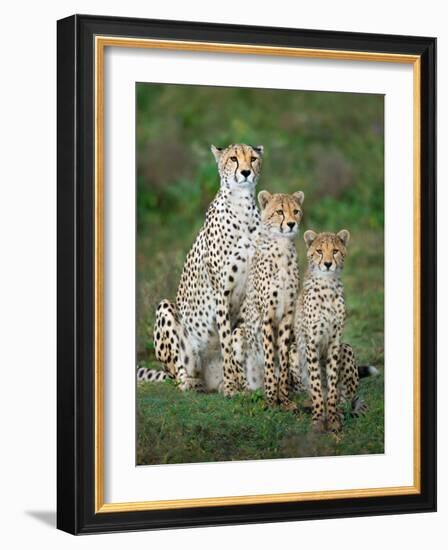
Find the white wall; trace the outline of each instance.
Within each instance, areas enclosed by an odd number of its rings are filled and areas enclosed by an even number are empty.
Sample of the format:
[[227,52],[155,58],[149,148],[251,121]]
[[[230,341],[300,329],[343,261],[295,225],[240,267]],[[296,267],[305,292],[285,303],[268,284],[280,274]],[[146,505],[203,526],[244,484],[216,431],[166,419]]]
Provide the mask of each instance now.
[[[409,550],[429,545],[436,549],[446,545],[446,524],[448,520],[447,473],[448,445],[446,435],[448,404],[440,393],[447,385],[448,377],[441,352],[439,376],[439,512],[435,514],[370,518],[113,535],[75,538],[54,530],[55,490],[55,253],[56,49],[56,19],[75,13],[82,13],[340,30],[435,36],[439,37],[439,149],[442,153],[439,162],[439,205],[447,205],[447,128],[448,66],[448,32],[440,0],[359,2],[354,0],[299,2],[280,0],[274,2],[226,2],[167,0],[163,2],[100,0],[66,2],[8,2],[2,8],[0,111],[1,150],[0,175],[0,297],[1,371],[0,396],[1,418],[0,515],[1,521],[0,540],[7,549],[35,543],[48,547],[117,548],[125,544],[131,547],[144,544],[156,548],[169,548],[182,544],[183,548],[238,547],[247,544],[262,549],[283,543],[294,547],[335,548],[386,548],[398,545]],[[439,235],[447,235],[448,218],[441,209]],[[447,310],[447,291],[441,287],[439,311]],[[440,252],[440,281],[445,281],[447,262]],[[444,336],[448,324],[440,322],[440,341]]]

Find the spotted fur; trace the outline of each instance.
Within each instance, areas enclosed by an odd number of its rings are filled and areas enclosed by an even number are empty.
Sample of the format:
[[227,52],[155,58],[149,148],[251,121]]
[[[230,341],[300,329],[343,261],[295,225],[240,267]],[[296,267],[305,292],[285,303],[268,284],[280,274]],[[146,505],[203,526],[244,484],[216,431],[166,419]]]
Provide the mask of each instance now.
[[169,373],[168,373],[163,370],[150,369],[145,367],[138,367],[137,372],[137,383],[146,382],[161,382],[166,380],[172,378]]
[[346,313],[343,284],[341,277],[350,234],[346,229],[336,233],[323,233],[317,234],[313,231],[305,231],[304,238],[307,246],[308,270],[305,276],[302,291],[297,302],[295,320],[295,342],[291,349],[292,376],[300,389],[308,388],[312,403],[312,421],[315,428],[320,431],[327,429],[336,432],[341,428],[340,404],[347,400],[357,412],[363,411],[364,405],[356,396],[359,382],[359,376],[352,347],[341,342]]
[[264,386],[265,397],[269,406],[279,405],[284,409],[293,411],[297,408],[288,398],[288,382],[289,376],[288,361],[290,336],[293,326],[293,315],[299,287],[299,272],[294,238],[297,234],[302,216],[302,205],[305,195],[300,191],[291,195],[281,194],[272,195],[265,190],[259,193],[259,201],[261,209],[261,225],[255,252],[250,269],[246,297],[241,308],[240,321],[232,336],[232,343],[234,370],[239,375],[238,382],[244,381],[249,390]]
[[161,301],[157,308],[154,332],[155,353],[167,374],[178,382],[180,389],[214,390],[221,389],[228,397],[238,391],[237,375],[233,370],[231,358],[231,336],[245,293],[247,276],[259,228],[260,218],[255,199],[255,189],[261,170],[263,147],[238,144],[222,149],[212,146],[212,152],[216,160],[220,177],[220,189],[207,211],[204,224],[186,258],[177,293],[175,304],[166,299]]

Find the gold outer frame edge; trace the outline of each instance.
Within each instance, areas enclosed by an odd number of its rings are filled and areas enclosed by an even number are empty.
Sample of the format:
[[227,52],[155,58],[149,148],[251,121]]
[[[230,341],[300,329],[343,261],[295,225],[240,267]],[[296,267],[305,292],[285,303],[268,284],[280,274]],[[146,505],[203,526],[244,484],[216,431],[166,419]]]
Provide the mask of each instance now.
[[[95,382],[95,417],[94,434],[95,464],[94,468],[95,482],[94,508],[97,513],[174,509],[215,506],[308,501],[401,495],[421,494],[421,487],[420,360],[420,271],[421,267],[420,220],[421,177],[420,162],[421,147],[420,138],[421,108],[420,88],[421,84],[421,60],[419,55],[391,54],[387,53],[281,47],[189,41],[127,38],[108,36],[96,36],[94,45],[95,65],[95,271],[95,346],[94,376]],[[414,478],[412,486],[389,487],[255,495],[153,501],[104,503],[104,51],[105,47],[143,48],[214,53],[230,53],[341,60],[413,64],[413,136],[414,262],[413,268],[414,360],[413,394]]]

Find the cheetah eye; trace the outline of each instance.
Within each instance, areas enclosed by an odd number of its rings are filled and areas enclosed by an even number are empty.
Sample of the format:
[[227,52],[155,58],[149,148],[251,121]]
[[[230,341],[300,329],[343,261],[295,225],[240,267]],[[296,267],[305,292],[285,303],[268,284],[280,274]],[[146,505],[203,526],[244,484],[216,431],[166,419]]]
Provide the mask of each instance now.
[[257,159],[258,161],[258,157],[254,157],[252,156],[250,160],[252,161],[250,162],[255,162]]
[[234,162],[237,162],[237,157],[235,156],[233,156],[229,158]]
[[322,255],[322,249],[316,249],[316,252],[321,255]]
[[293,211],[294,215],[297,215],[299,212],[300,211],[296,209]]
[[276,211],[277,214],[282,215],[283,215],[283,211],[284,210],[280,209]]
[[338,253],[340,251],[337,249],[333,249],[333,253],[334,255]]

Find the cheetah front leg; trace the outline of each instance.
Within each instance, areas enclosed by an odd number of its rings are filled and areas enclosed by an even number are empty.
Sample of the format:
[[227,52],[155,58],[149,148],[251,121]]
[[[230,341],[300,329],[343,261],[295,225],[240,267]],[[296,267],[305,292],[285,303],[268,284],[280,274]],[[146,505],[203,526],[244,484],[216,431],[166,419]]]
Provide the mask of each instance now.
[[164,299],[159,304],[156,311],[156,317],[154,329],[154,344],[156,357],[163,365],[165,371],[178,382],[179,388],[183,391],[191,389],[199,391],[203,391],[202,381],[199,376],[198,359],[190,344],[187,330],[183,327],[178,315],[176,306],[168,300]]
[[284,316],[279,325],[277,341],[277,346],[279,362],[278,398],[280,406],[285,410],[293,412],[297,412],[298,408],[296,404],[289,399],[289,376],[290,372],[289,365],[289,347],[291,335],[291,327],[293,320],[292,315],[289,314]]
[[247,352],[248,354],[247,346],[248,344],[246,331],[245,327],[242,326],[235,328],[232,334],[232,372],[236,373],[236,375],[238,382],[238,386],[242,389],[248,389],[248,380],[245,374],[245,366],[247,362]]
[[304,382],[304,375],[307,381],[306,353],[306,347],[304,338],[298,338],[294,330],[292,330],[292,341],[290,345],[289,356],[289,375],[290,393],[294,394],[298,394],[307,392],[307,386]]
[[265,398],[268,406],[272,407],[277,405],[278,401],[278,386],[275,365],[274,329],[271,317],[267,314],[264,318],[262,332],[264,363],[264,382]]
[[338,333],[333,337],[329,343],[327,351],[326,368],[327,390],[327,416],[328,430],[334,432],[340,431],[341,427],[341,416],[337,409],[339,399],[338,386],[338,382],[340,350],[340,334]]
[[312,404],[312,422],[314,430],[320,432],[325,431],[325,424],[324,405],[319,358],[316,339],[311,336],[307,336],[306,343],[306,354],[309,383],[309,388]]
[[232,339],[230,319],[230,306],[228,297],[224,296],[219,296],[215,298],[216,308],[216,321],[219,337],[221,352],[223,359],[223,394],[227,397],[232,397],[242,389],[240,382],[240,377],[237,371],[235,371],[232,361]]

